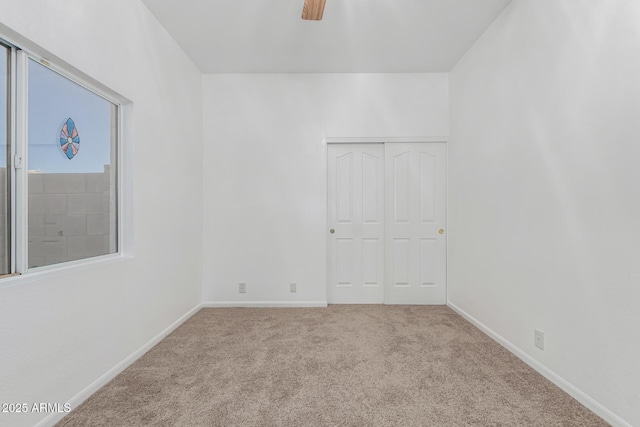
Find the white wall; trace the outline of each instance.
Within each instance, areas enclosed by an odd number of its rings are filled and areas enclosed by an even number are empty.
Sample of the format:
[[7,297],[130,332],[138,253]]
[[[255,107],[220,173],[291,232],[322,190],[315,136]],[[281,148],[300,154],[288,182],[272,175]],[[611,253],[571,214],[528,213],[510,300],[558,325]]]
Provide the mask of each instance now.
[[[204,300],[210,302],[326,302],[326,146],[322,140],[326,137],[368,137],[447,135],[448,127],[447,74],[272,74],[268,75],[204,75],[204,134]],[[247,282],[247,294],[238,294],[238,282]],[[297,282],[298,292],[292,295],[288,289],[291,282]]]
[[[201,301],[202,193],[201,139],[202,135],[202,75],[140,2],[128,0],[70,0],[63,2],[40,0],[0,0],[0,33],[11,33],[20,40],[28,39],[134,102],[133,137],[125,142],[133,145],[133,184],[134,212],[132,229],[135,239],[135,256],[128,260],[95,268],[76,270],[47,279],[23,280],[9,287],[0,283],[0,402],[66,402],[197,305]],[[0,425],[33,425],[48,414],[0,415]]]
[[[449,300],[583,393],[632,425],[640,425],[640,261],[640,34],[640,1],[563,0],[553,1],[515,0],[450,73],[451,132],[450,140]],[[533,346],[533,328],[544,330],[547,347],[542,351]],[[608,421],[622,423],[612,415]]]

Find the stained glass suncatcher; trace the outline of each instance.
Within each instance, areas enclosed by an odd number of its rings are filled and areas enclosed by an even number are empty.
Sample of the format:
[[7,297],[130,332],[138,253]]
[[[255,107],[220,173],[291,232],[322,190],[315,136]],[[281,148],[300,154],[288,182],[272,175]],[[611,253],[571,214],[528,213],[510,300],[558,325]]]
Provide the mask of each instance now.
[[79,149],[80,140],[78,132],[74,122],[71,118],[68,118],[64,124],[60,133],[60,142],[61,148],[64,153],[68,159],[71,159],[78,153]]

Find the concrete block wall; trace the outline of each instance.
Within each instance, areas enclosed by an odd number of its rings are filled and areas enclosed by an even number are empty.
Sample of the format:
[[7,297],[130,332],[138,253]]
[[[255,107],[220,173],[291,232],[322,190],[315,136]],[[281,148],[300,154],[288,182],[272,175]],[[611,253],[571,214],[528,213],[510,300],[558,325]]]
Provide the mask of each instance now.
[[112,196],[109,167],[105,167],[104,173],[47,173],[29,172],[28,256],[29,268],[58,263],[115,252],[115,197]]

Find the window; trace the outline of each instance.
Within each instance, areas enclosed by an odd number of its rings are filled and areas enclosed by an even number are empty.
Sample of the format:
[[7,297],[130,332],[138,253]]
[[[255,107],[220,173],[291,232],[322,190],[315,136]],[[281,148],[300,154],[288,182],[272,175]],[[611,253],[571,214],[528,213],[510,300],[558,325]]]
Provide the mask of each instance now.
[[9,103],[10,77],[9,68],[11,51],[7,46],[0,44],[0,275],[5,275],[11,273],[9,262],[9,251],[10,235],[9,224],[10,216],[8,211],[9,207],[9,166],[7,161],[9,157],[9,143],[10,139],[9,130]]
[[118,253],[119,249],[119,207],[118,150],[120,130],[120,105],[112,97],[74,77],[69,73],[7,44],[0,44],[0,275],[23,273],[30,269]]
[[117,105],[112,103],[33,60],[29,60],[28,73],[28,267],[31,268],[117,252],[116,177]]

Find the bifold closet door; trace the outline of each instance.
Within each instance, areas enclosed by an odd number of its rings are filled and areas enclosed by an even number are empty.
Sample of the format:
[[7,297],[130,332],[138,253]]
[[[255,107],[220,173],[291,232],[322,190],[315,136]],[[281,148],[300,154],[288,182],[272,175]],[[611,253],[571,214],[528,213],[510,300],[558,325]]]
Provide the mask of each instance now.
[[384,285],[384,144],[328,144],[328,262],[328,303],[383,303]]
[[386,184],[385,221],[385,304],[446,304],[446,238],[445,234],[446,216],[446,143],[393,143],[385,145],[385,180]]

